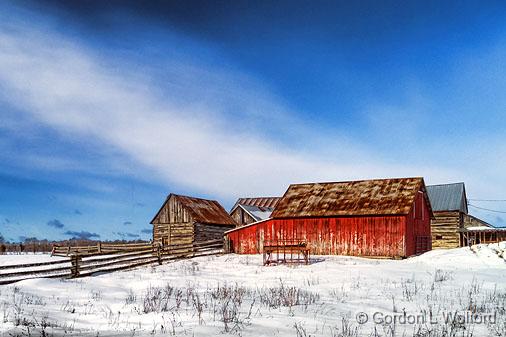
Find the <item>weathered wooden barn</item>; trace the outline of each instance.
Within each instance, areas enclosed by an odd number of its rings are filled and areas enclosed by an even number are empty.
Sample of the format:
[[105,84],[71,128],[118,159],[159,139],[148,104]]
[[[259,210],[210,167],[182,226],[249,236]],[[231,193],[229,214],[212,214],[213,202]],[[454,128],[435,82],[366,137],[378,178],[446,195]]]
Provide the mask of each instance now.
[[431,222],[432,231],[432,248],[456,248],[461,246],[460,234],[459,230],[464,227],[464,222],[465,218],[468,213],[467,200],[466,192],[464,183],[453,183],[451,184],[429,185],[427,188],[428,195],[431,202],[432,209],[434,214],[434,218]]
[[404,257],[424,252],[431,249],[430,221],[432,213],[423,178],[401,178],[325,183],[294,184],[290,186],[277,205],[270,219],[251,224],[228,231],[226,235],[231,251],[243,254],[263,253],[263,246],[272,242],[305,242],[312,254],[333,254],[378,257]]
[[462,182],[458,183],[432,185],[426,186],[434,214],[434,218],[431,222],[432,232],[432,245],[434,249],[456,248],[466,246],[470,244],[498,242],[502,240],[506,239],[506,231],[502,229],[493,227],[492,225],[468,213],[468,202],[466,194],[465,184]]
[[224,232],[232,228],[235,228],[237,224],[217,201],[197,198],[173,194],[170,194],[151,222],[153,226],[153,242],[164,245],[179,244],[188,244],[196,242],[223,238]]
[[232,208],[230,212],[231,217],[235,220],[235,222],[242,226],[269,218],[272,212],[279,201],[281,197],[256,197],[254,198],[239,198],[235,204]]

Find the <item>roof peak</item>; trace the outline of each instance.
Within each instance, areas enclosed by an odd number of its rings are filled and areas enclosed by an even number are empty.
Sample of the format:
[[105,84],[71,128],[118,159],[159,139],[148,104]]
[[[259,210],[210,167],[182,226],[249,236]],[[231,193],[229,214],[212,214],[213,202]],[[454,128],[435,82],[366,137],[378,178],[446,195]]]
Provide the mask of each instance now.
[[217,200],[213,199],[209,199],[197,197],[185,195],[173,193],[169,193],[169,195],[167,197],[168,200],[170,197],[171,196],[179,197],[183,197],[191,199],[195,199],[199,200],[210,201],[217,202]]
[[316,182],[298,183],[290,184],[290,186],[301,185],[305,185],[322,184],[320,185],[329,184],[349,183],[358,182],[381,181],[390,181],[411,180],[411,179],[416,180],[423,180],[423,177],[397,177],[395,178],[384,178],[362,179],[356,180],[336,181]]
[[170,193],[169,195],[151,222],[153,224],[172,197],[174,201],[180,204],[180,207],[186,209],[192,220],[195,222],[206,224],[227,225],[236,225],[235,221],[230,216],[219,202],[215,200],[206,199]]
[[394,178],[361,180],[337,182],[294,184],[290,185],[272,214],[272,218],[317,217],[353,216],[394,215],[405,215],[410,212],[417,197],[417,192],[425,188],[423,177],[411,177],[409,178]]
[[257,206],[266,207],[275,207],[280,199],[280,197],[278,196],[272,196],[270,197],[244,197],[238,198],[233,207],[232,208],[231,212],[236,208],[238,204],[245,205]]
[[464,185],[465,187],[465,183],[463,182],[457,182],[453,183],[449,183],[435,184],[427,185],[427,187],[434,186],[440,186],[457,185]]

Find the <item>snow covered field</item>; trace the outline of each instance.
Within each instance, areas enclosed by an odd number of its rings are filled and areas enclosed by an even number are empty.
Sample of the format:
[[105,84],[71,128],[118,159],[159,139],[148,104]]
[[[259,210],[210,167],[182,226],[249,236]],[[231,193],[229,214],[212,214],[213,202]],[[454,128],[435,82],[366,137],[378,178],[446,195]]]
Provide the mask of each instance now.
[[[163,265],[73,280],[42,279],[30,280],[0,287],[0,336],[227,336],[342,336],[506,336],[506,267],[505,256],[506,242],[499,245],[482,245],[469,248],[433,251],[420,256],[399,261],[337,256],[317,256],[310,266],[262,266],[262,256],[229,255],[196,258]],[[8,256],[10,263],[18,258],[27,263],[26,256]],[[462,315],[459,320],[451,320],[456,311]],[[48,259],[48,257],[31,255],[32,259]],[[5,264],[4,257],[0,256],[0,264]]]
[[0,255],[0,266],[9,265],[21,264],[38,263],[53,261],[64,260],[70,259],[66,257],[51,257],[50,254],[38,253],[32,254],[28,253],[26,254],[10,254]]

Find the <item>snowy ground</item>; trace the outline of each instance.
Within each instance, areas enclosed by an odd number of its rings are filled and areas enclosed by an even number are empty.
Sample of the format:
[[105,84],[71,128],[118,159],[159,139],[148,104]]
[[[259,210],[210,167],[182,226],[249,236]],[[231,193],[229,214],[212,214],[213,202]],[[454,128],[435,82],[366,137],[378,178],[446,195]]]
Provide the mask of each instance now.
[[[506,336],[506,265],[504,253],[506,242],[499,245],[480,245],[471,250],[467,248],[433,251],[420,256],[399,261],[337,256],[318,256],[310,266],[262,266],[262,256],[229,255],[197,258],[163,265],[72,280],[38,279],[0,287],[0,336],[149,336],[306,336]],[[477,314],[465,317],[466,321],[451,319],[455,312]]]
[[26,254],[10,254],[0,255],[0,266],[7,265],[25,264],[34,263],[39,263],[52,261],[63,260],[68,260],[68,257],[51,257],[50,254],[40,253],[31,254],[33,253],[28,253]]

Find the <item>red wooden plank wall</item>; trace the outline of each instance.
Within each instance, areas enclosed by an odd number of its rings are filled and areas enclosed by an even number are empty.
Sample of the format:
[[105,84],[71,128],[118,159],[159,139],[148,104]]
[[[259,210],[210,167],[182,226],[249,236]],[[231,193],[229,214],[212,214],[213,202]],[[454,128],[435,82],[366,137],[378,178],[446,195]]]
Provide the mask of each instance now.
[[420,252],[416,252],[416,236],[431,236],[430,216],[430,212],[424,199],[424,194],[418,193],[414,206],[411,211],[406,218],[407,222],[406,231],[406,250],[407,256],[413,255]]
[[325,254],[367,256],[406,256],[405,249],[405,232],[406,216],[376,216],[372,217],[349,217],[327,218],[279,219],[274,219],[237,230],[228,234],[234,253],[249,254],[262,253],[263,241],[288,240],[304,240],[311,250],[311,254]]

